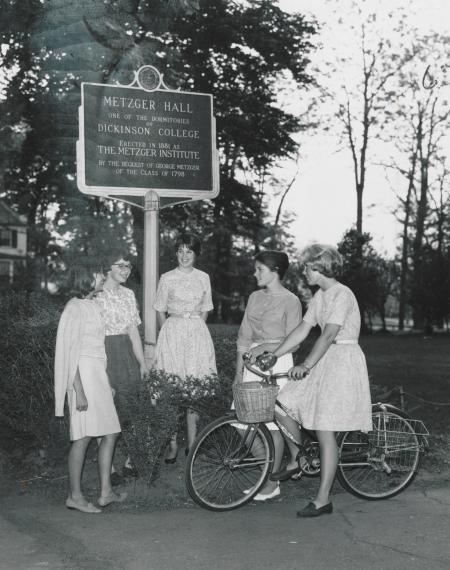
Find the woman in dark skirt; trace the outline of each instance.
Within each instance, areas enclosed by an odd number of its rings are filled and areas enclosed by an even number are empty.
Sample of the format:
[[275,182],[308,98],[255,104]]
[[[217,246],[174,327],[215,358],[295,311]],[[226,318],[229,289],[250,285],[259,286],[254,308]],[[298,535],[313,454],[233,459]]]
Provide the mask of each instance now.
[[[140,382],[147,371],[141,339],[138,330],[138,326],[141,322],[138,311],[135,296],[132,290],[123,286],[131,273],[131,264],[127,256],[109,258],[106,265],[107,269],[106,279],[101,293],[97,295],[96,300],[100,307],[105,324],[105,346],[107,358],[107,372],[111,385],[115,392],[115,402],[122,427],[130,421],[129,412],[129,405],[137,395]],[[123,475],[135,476],[136,473],[128,457],[123,468]]]

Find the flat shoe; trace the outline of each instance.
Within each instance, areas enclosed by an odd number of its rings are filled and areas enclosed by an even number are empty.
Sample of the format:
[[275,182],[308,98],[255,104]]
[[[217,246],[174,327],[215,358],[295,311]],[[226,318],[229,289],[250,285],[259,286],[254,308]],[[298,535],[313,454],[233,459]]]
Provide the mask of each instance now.
[[279,485],[270,493],[266,494],[257,493],[253,499],[254,500],[259,502],[263,502],[265,501],[276,497],[280,495],[281,491]]
[[123,502],[127,497],[127,493],[123,492],[119,494],[111,493],[113,494],[106,496],[108,497],[99,497],[98,501],[97,501],[100,506],[105,507],[112,503],[119,502]]
[[290,469],[286,469],[272,473],[269,478],[272,481],[285,481],[292,477],[292,476],[297,474],[301,471],[301,467],[297,466],[294,468]]
[[331,514],[333,511],[333,506],[331,502],[327,504],[322,507],[318,508],[316,506],[313,502],[309,502],[308,505],[301,510],[297,512],[297,517],[304,518],[316,517],[325,514]]
[[70,498],[67,498],[66,503],[66,507],[69,509],[73,510],[77,510],[81,512],[92,514],[97,514],[102,512],[101,510],[96,507],[91,503],[90,502],[85,505],[80,504]]

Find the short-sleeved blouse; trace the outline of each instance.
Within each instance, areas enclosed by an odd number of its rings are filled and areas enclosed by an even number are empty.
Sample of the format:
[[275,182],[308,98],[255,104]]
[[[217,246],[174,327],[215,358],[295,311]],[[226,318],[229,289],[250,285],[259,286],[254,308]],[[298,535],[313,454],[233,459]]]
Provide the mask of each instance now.
[[354,294],[349,288],[339,282],[324,291],[320,289],[316,292],[309,305],[303,320],[312,326],[319,325],[322,331],[326,324],[337,324],[341,327],[335,339],[336,341],[345,340],[357,340],[359,336],[361,321],[359,308]]
[[287,290],[274,294],[262,289],[254,292],[250,295],[242,322],[238,334],[237,347],[240,352],[248,351],[253,343],[260,344],[269,341],[281,341],[295,328],[300,324],[302,315],[301,304],[297,296]]
[[213,309],[210,280],[208,274],[195,268],[190,273],[182,272],[177,268],[162,275],[159,282],[154,309],[160,312],[165,312],[175,314],[202,312],[207,312]]
[[135,296],[133,291],[120,285],[117,289],[105,289],[94,298],[100,308],[105,325],[105,336],[127,334],[130,326],[138,326],[141,322],[138,310]]

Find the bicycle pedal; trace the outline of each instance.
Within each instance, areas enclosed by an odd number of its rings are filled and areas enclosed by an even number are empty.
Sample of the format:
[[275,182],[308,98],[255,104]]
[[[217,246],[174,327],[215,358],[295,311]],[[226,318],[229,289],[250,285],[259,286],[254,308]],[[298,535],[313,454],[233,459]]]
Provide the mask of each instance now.
[[303,471],[301,471],[295,474],[290,477],[292,480],[296,480],[296,481],[301,479],[303,475]]

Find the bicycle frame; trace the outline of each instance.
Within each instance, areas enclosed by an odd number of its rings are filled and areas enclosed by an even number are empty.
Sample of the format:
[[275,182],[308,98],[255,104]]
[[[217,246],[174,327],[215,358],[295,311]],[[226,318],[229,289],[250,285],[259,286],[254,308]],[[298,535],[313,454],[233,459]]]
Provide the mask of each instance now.
[[[338,465],[348,467],[353,466],[355,467],[368,465],[368,463],[374,467],[375,463],[379,462],[387,473],[391,471],[385,460],[386,456],[391,455],[400,451],[417,450],[417,444],[406,445],[399,443],[395,445],[388,441],[388,437],[389,431],[386,426],[386,418],[389,413],[398,415],[403,418],[404,414],[399,408],[392,405],[379,402],[372,404],[372,413],[379,411],[382,413],[378,419],[379,425],[374,427],[377,434],[376,448],[383,449],[383,454],[378,458],[372,456],[369,463],[367,457],[367,453],[364,461],[358,461],[361,457],[361,450],[355,453],[355,461],[351,463],[351,452],[346,454],[346,459],[343,463],[340,456]],[[248,362],[249,358],[248,355],[244,355],[244,364],[249,371],[261,378],[263,382],[271,383],[275,383],[276,379],[287,377],[287,373],[275,373],[264,374],[252,366]],[[419,440],[419,451],[423,451],[428,445],[427,438],[428,432],[423,424],[420,420],[407,420],[411,423],[419,424],[419,429],[411,432],[418,436]],[[315,431],[305,428],[296,419],[292,417],[284,406],[276,399],[276,405],[294,420],[299,426],[301,432],[307,435],[314,443],[318,443]],[[282,433],[294,443],[300,451],[302,446],[302,442],[298,442],[279,421],[275,414],[274,422]],[[336,432],[336,439],[338,439],[342,432]]]

